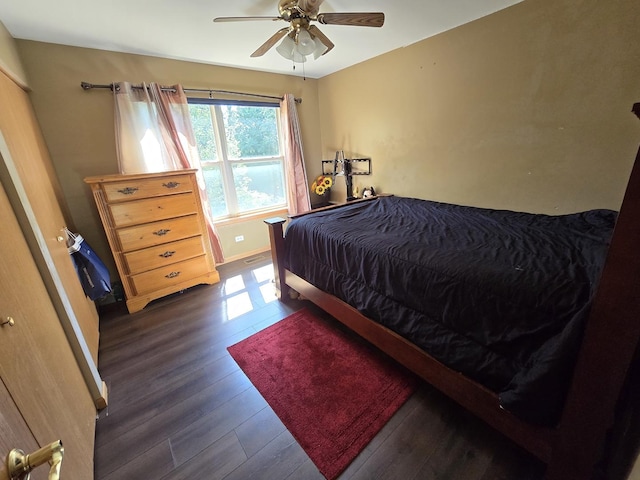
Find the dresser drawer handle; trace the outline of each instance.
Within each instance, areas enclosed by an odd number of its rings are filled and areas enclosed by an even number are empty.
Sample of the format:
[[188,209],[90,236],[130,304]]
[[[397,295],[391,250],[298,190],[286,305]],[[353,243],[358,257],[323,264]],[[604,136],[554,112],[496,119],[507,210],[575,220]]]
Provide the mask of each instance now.
[[171,189],[178,187],[180,183],[179,182],[171,181],[171,182],[161,184],[166,188]]
[[126,195],[130,195],[135,193],[139,189],[136,187],[128,187],[121,189],[117,190],[118,192],[123,194]]
[[172,271],[172,272],[164,276],[167,278],[170,279],[177,277],[180,273],[180,271]]
[[161,257],[168,258],[173,256],[176,252],[174,251],[167,251],[159,255]]
[[172,230],[168,229],[161,229],[152,233],[158,236],[163,236],[170,232]]

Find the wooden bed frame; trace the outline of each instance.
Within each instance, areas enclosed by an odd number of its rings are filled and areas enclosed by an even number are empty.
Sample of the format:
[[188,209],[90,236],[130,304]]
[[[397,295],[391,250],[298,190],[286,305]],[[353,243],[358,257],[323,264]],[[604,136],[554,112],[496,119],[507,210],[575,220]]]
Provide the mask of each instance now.
[[[269,229],[278,299],[287,301],[289,288],[294,289],[468,410],[547,464],[546,480],[586,480],[594,477],[596,464],[601,458],[607,433],[613,424],[618,398],[640,337],[640,153],[639,149],[616,224],[600,282],[593,303],[573,379],[560,423],[554,428],[536,426],[523,421],[500,407],[497,395],[483,386],[448,368],[414,345],[388,329],[369,319],[348,304],[321,290],[284,268],[284,218],[265,219]],[[640,103],[633,105],[633,111],[640,119]],[[375,197],[361,201],[376,201]]]

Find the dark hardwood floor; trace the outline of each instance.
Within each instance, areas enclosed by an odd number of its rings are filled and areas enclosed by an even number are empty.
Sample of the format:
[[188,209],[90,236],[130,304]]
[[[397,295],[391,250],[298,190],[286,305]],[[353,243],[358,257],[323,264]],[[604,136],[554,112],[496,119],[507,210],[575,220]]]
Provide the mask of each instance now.
[[[323,479],[321,474],[227,352],[227,347],[278,321],[307,304],[299,301],[288,305],[275,301],[270,260],[265,257],[253,263],[241,261],[219,267],[222,281],[214,286],[201,286],[151,303],[143,311],[129,315],[123,307],[101,313],[99,368],[109,388],[109,407],[101,412],[97,424],[95,459],[95,479],[100,480],[156,479],[161,480],[188,479]],[[542,477],[544,466],[426,384],[422,385],[340,477],[344,479],[393,479],[536,480]]]

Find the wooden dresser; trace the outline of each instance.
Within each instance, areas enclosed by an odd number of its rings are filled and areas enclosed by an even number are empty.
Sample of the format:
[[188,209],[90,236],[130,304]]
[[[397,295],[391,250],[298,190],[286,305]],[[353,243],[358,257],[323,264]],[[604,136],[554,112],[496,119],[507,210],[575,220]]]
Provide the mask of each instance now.
[[84,179],[91,187],[125,293],[127,307],[130,313],[141,310],[152,300],[202,283],[213,284],[219,282],[219,274],[216,270],[194,170],[181,170],[169,172],[149,174],[113,175],[91,177]]

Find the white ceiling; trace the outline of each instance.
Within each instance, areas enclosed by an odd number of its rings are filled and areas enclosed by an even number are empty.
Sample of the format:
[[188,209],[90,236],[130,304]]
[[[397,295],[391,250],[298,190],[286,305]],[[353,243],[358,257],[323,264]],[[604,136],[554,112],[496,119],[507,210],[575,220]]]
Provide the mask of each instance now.
[[384,12],[386,18],[383,28],[329,25],[319,25],[320,29],[335,44],[335,48],[317,60],[311,59],[302,66],[298,63],[294,72],[292,62],[281,57],[273,48],[261,58],[250,58],[250,54],[287,23],[283,21],[266,21],[213,23],[212,18],[222,16],[278,16],[277,0],[148,0],[2,0],[0,4],[0,20],[14,38],[163,57],[264,71],[319,78],[381,54],[416,42],[518,3],[523,0],[327,0],[320,6],[320,12]]

